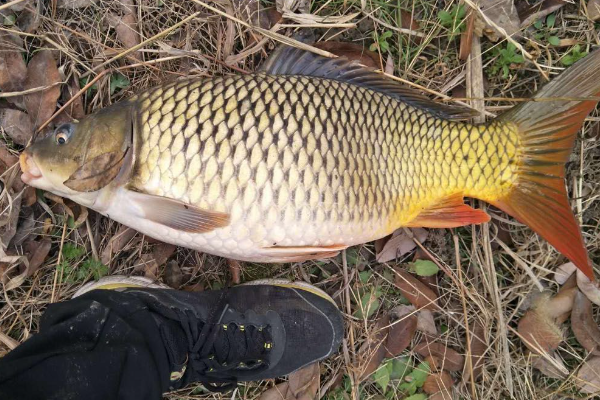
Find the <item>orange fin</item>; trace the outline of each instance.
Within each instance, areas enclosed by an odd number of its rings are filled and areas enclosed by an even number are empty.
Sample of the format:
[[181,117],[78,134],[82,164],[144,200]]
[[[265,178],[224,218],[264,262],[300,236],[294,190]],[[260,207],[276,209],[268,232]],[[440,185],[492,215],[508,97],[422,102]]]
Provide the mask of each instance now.
[[569,159],[576,136],[585,118],[596,106],[600,92],[600,51],[595,51],[572,66],[544,87],[533,98],[549,100],[522,103],[498,118],[502,121],[515,124],[519,132],[522,154],[520,158],[518,179],[508,195],[492,203],[528,226],[545,239],[570,260],[590,279],[594,280],[593,269],[577,222],[573,214],[568,199],[564,179],[565,174],[564,165]]
[[411,227],[446,228],[453,228],[467,225],[484,223],[490,221],[490,216],[482,210],[475,209],[465,204],[462,194],[458,194],[448,197],[433,207],[424,210],[412,221],[406,226]]
[[278,262],[282,263],[291,262],[299,262],[316,259],[323,259],[336,256],[342,250],[348,247],[347,245],[333,244],[335,245],[323,246],[274,246],[263,249],[263,254],[269,258],[269,262]]

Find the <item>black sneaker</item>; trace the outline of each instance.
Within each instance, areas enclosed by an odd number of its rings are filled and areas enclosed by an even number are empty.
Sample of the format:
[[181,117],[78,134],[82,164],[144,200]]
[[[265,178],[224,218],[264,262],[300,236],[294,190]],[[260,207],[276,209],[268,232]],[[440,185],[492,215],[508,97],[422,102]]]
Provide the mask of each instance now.
[[87,285],[78,291],[74,297],[95,289],[112,289],[132,294],[145,303],[154,314],[169,358],[171,390],[175,390],[193,382],[202,382],[209,390],[224,391],[234,388],[238,381],[251,381],[274,378],[286,375],[309,364],[325,358],[337,352],[344,333],[342,316],[334,302],[326,293],[306,283],[277,280],[256,281],[223,290],[199,292],[189,292],[167,289],[138,277],[108,277]]

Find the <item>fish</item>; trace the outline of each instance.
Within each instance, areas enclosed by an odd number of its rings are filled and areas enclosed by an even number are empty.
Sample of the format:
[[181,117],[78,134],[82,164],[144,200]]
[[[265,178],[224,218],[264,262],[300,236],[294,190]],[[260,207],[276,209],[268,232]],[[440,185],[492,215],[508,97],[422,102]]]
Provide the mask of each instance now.
[[28,146],[19,157],[24,183],[66,197],[157,240],[241,261],[285,263],[332,257],[348,247],[382,238],[401,227],[452,228],[491,221],[488,214],[465,203],[465,197],[479,199],[497,207],[533,229],[593,280],[593,270],[578,223],[571,209],[565,185],[565,166],[585,117],[595,108],[600,92],[600,51],[595,51],[558,75],[532,97],[492,120],[478,124],[468,121],[475,113],[471,108],[441,103],[344,57],[330,58],[283,45],[253,74],[188,78],[147,89],[74,122],[58,126],[54,132]]

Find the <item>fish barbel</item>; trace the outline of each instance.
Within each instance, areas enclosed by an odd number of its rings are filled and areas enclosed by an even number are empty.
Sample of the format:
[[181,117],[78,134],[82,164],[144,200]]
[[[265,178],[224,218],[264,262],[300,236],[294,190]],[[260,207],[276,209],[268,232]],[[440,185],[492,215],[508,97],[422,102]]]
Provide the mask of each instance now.
[[345,59],[328,59],[291,48],[281,48],[257,74],[182,80],[152,88],[71,124],[60,125],[53,134],[29,146],[21,157],[24,182],[69,198],[156,239],[234,259],[264,262],[287,262],[329,257],[349,246],[381,238],[400,227],[453,227],[490,221],[488,215],[463,203],[466,196],[490,202],[531,227],[592,278],[593,273],[580,231],[569,205],[564,182],[564,166],[585,116],[595,107],[600,88],[600,52],[596,51],[560,75],[535,95],[533,102],[522,103],[493,121],[478,125],[460,120],[472,116],[472,110],[442,105]]

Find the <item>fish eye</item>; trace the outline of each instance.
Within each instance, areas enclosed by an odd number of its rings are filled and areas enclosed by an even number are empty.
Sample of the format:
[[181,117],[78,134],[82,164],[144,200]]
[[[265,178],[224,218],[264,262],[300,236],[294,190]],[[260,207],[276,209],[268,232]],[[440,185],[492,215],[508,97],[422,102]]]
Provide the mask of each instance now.
[[72,130],[71,126],[69,124],[65,124],[60,126],[55,130],[55,141],[58,145],[62,145],[67,143],[69,140],[71,136]]

